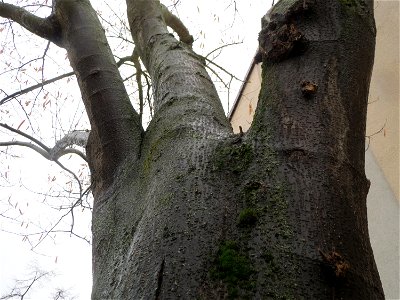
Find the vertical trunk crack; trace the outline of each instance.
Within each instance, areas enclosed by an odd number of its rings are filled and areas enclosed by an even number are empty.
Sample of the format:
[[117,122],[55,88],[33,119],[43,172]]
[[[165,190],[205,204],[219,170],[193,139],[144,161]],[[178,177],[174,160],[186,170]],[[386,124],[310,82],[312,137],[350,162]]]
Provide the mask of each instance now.
[[163,274],[165,262],[165,258],[163,258],[162,262],[161,262],[157,277],[157,288],[155,294],[155,300],[159,300],[163,278]]

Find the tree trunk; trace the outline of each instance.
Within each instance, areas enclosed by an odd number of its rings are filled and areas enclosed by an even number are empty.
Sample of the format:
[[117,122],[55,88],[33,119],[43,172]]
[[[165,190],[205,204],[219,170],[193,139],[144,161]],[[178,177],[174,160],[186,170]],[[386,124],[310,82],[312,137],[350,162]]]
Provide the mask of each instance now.
[[139,161],[127,161],[111,186],[96,203],[93,219],[94,299],[210,299],[231,298],[278,299],[383,299],[383,293],[368,238],[365,201],[369,185],[364,172],[364,135],[368,89],[373,61],[375,29],[373,19],[372,2],[356,1],[280,1],[264,20],[260,40],[263,57],[263,84],[254,124],[246,136],[234,135],[224,115],[215,90],[201,62],[186,45],[175,40],[167,31],[156,1],[133,1],[128,1],[128,13],[133,36],[152,79],[155,93],[155,116],[144,136]]
[[263,63],[262,88],[253,125],[247,134],[234,135],[201,59],[184,43],[178,41],[167,31],[158,0],[127,0],[129,23],[141,58],[152,78],[155,114],[147,130],[143,132],[138,116],[131,105],[100,24],[88,0],[56,0],[54,19],[62,35],[55,40],[66,49],[79,83],[92,128],[87,152],[92,174],[94,200],[93,223],[93,299],[352,299],[384,299],[383,293],[369,241],[366,214],[366,200],[369,184],[364,172],[364,143],[367,100],[374,52],[375,36],[372,0],[282,0],[263,18],[259,41]]

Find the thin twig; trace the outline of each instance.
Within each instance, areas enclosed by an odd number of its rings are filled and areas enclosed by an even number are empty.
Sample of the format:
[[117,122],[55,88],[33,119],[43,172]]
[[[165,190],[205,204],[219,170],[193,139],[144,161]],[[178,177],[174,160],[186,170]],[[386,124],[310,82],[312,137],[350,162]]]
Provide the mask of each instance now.
[[0,123],[0,127],[2,127],[8,130],[18,134],[30,140],[38,145],[48,152],[50,151],[50,148],[48,147],[40,141],[33,137],[28,134],[25,133],[6,124],[2,123]]
[[[0,105],[1,105],[9,101],[22,95],[32,91],[38,88],[43,88],[44,86],[62,79],[68,77],[73,76],[75,72],[69,72],[55,77],[51,79],[47,80],[24,89],[9,95],[3,90],[1,91],[7,95],[6,97],[0,100]],[[127,57],[119,58],[121,59],[117,62],[117,66],[119,67],[123,64],[128,61],[132,61],[132,56],[125,56]]]
[[375,135],[379,134],[380,133],[384,130],[386,126],[387,120],[385,120],[384,125],[377,131],[370,135],[367,135],[366,138],[368,139],[368,143],[366,148],[365,151],[365,152],[369,149],[371,138]]
[[204,57],[207,58],[213,53],[219,50],[221,50],[226,47],[236,45],[244,43],[242,42],[235,42],[233,43],[225,44],[221,46],[216,48],[210,52]]

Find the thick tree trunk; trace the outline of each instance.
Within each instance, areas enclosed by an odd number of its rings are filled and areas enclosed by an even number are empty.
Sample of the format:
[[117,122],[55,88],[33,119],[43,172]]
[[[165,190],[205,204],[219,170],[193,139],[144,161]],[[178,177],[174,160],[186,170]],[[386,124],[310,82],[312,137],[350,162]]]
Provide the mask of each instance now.
[[368,90],[373,60],[375,37],[372,0],[282,0],[264,17],[259,47],[263,58],[263,84],[254,122],[247,135],[234,135],[220,104],[217,93],[201,61],[184,42],[179,42],[167,31],[158,0],[127,0],[128,14],[132,33],[141,58],[152,78],[155,102],[155,116],[144,133],[138,115],[132,108],[103,31],[89,0],[56,0],[54,14],[46,19],[35,18],[12,5],[0,4],[0,15],[14,19],[30,30],[66,48],[79,83],[92,128],[88,149],[88,157],[93,177],[94,210],[93,215],[93,299],[337,299],[383,299],[383,293],[369,242],[365,203],[369,185],[364,172],[364,138]]
[[156,114],[144,136],[139,161],[126,162],[123,169],[102,199],[97,199],[93,220],[94,246],[94,276],[93,299],[208,299],[231,298],[282,299],[383,299],[383,294],[368,238],[365,200],[369,184],[364,173],[364,141],[365,117],[369,82],[373,60],[375,32],[371,1],[280,1],[265,19],[260,37],[263,56],[263,86],[255,122],[247,136],[234,136],[225,118],[215,90],[201,63],[186,45],[175,40],[166,30],[157,1],[128,1],[128,13],[134,38],[143,60],[153,79]]
[[[278,238],[281,229],[270,230],[275,224],[266,226],[265,242],[273,241],[269,251],[279,266],[274,278],[267,280],[269,288],[276,286],[278,292],[274,297],[282,296],[282,286],[286,285],[294,298],[317,299],[347,299],[381,299],[383,295],[368,236],[366,204],[369,182],[365,177],[364,166],[365,126],[369,84],[373,62],[375,41],[372,1],[280,1],[263,22],[263,29],[259,38],[264,61],[263,68],[263,86],[254,122],[249,134],[253,139],[268,142],[267,153],[273,150],[277,164],[273,175],[284,191],[282,209],[277,209],[284,217],[288,230],[286,239]],[[269,220],[280,220],[273,210],[265,215]],[[272,198],[259,195],[258,201],[270,203]]]

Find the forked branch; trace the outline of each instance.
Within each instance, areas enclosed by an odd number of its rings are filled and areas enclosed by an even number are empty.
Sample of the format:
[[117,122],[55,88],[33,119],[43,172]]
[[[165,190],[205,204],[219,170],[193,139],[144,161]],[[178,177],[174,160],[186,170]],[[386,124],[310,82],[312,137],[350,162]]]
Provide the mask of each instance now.
[[74,144],[85,148],[89,134],[89,131],[74,131],[67,134],[61,139],[57,142],[53,148],[49,148],[41,142],[35,138],[17,129],[13,128],[6,124],[0,123],[0,127],[2,127],[8,130],[18,134],[30,140],[32,142],[14,141],[0,142],[0,146],[22,146],[30,148],[40,154],[48,160],[57,162],[59,158],[67,154],[74,154],[79,155],[83,160],[87,161],[85,154],[78,150],[70,147]]

